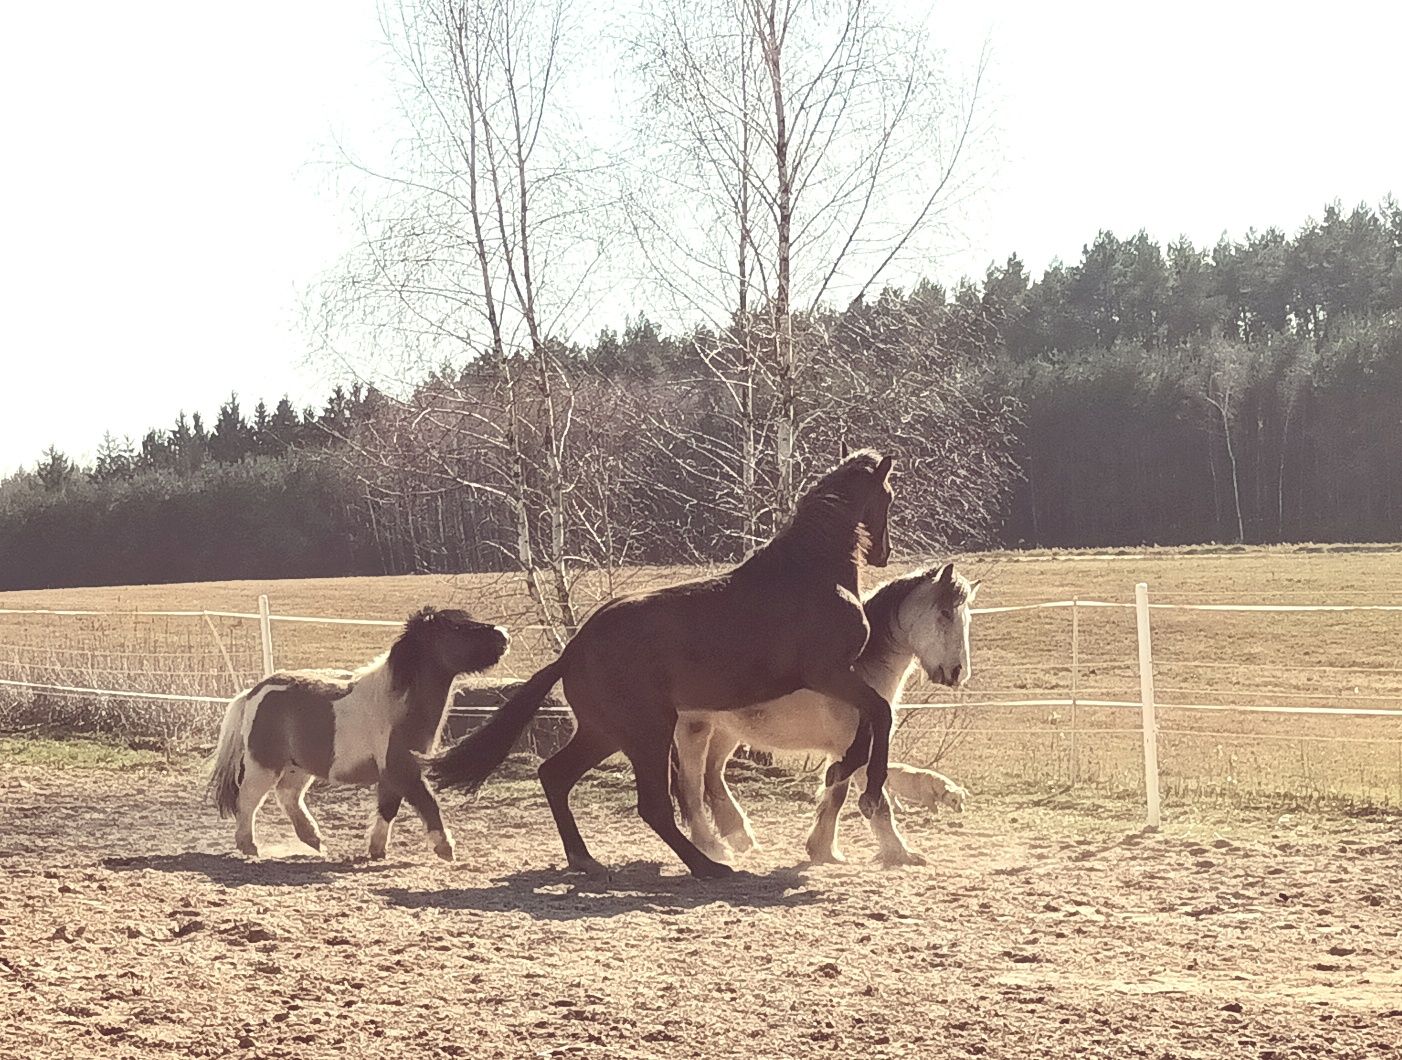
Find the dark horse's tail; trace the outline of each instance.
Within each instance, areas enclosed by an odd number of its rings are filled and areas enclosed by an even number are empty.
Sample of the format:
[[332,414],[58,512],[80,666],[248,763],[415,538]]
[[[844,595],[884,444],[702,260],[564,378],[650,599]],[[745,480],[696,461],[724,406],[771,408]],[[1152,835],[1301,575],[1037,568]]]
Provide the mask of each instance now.
[[562,675],[562,657],[538,671],[485,723],[461,740],[426,760],[427,776],[437,787],[474,792],[506,758],[519,737],[539,710],[545,698]]

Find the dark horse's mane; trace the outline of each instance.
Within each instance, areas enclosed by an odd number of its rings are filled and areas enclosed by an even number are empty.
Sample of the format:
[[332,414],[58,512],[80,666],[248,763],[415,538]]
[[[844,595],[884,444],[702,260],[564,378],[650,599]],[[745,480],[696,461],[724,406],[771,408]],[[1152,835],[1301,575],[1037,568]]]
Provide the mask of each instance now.
[[774,539],[758,551],[755,555],[785,553],[812,560],[829,561],[837,557],[859,561],[866,556],[872,542],[866,527],[859,522],[853,485],[864,475],[875,476],[882,457],[873,449],[862,449],[851,453],[813,485],[800,499],[793,517]]

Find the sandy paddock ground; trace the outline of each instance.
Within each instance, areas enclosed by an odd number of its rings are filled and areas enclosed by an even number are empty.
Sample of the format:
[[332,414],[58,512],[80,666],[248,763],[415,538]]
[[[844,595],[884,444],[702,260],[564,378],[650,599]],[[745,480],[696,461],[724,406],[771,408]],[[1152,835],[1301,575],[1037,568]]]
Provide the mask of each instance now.
[[0,1057],[183,1055],[259,1057],[799,1056],[1060,1057],[1365,1057],[1402,1055],[1402,850],[1398,818],[1219,813],[1213,818],[1171,806],[1165,831],[1145,837],[1133,830],[1135,807],[1081,796],[1042,801],[976,798],[963,818],[907,814],[907,833],[932,858],[929,867],[886,871],[869,861],[875,847],[858,819],[846,817],[848,864],[813,868],[802,863],[805,805],[748,793],[765,850],[745,860],[752,873],[719,883],[693,882],[633,815],[619,775],[580,788],[581,824],[597,855],[617,867],[611,883],[563,876],[557,838],[537,788],[527,780],[494,783],[477,803],[445,802],[462,860],[450,867],[430,855],[416,821],[401,826],[385,863],[357,861],[371,798],[362,792],[312,792],[330,851],[327,858],[299,853],[277,808],[265,809],[263,837],[280,857],[251,862],[232,853],[231,828],[200,803],[194,771],[42,770],[0,766]]

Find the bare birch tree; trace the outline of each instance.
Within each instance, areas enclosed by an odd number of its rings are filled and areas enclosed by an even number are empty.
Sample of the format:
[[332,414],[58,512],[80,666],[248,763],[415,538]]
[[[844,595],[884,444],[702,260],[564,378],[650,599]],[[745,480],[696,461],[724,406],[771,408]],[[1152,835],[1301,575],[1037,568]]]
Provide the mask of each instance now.
[[[569,551],[575,529],[569,497],[573,387],[553,334],[567,325],[598,253],[585,185],[589,170],[571,136],[563,102],[566,5],[560,0],[386,0],[381,9],[382,26],[393,57],[406,136],[392,158],[381,166],[346,157],[365,187],[361,245],[321,303],[327,347],[352,346],[355,363],[403,403],[402,415],[389,418],[386,436],[366,436],[354,448],[370,471],[408,460],[415,489],[429,492],[450,487],[490,497],[511,514],[515,557],[542,621],[562,638],[578,625]],[[395,374],[420,379],[426,366],[473,366],[440,372],[408,394],[392,385]]]
[[661,284],[681,305],[709,319],[711,345],[698,345],[698,362],[727,395],[735,454],[727,469],[739,481],[745,537],[758,536],[758,512],[787,513],[797,495],[803,466],[803,396],[822,348],[824,330],[807,323],[828,300],[859,301],[915,255],[928,251],[945,209],[963,190],[971,138],[977,127],[982,64],[966,86],[954,85],[921,26],[902,23],[870,0],[712,0],[698,4],[674,0],[660,4],[636,40],[637,61],[649,87],[643,166],[648,190],[632,202],[635,230]]

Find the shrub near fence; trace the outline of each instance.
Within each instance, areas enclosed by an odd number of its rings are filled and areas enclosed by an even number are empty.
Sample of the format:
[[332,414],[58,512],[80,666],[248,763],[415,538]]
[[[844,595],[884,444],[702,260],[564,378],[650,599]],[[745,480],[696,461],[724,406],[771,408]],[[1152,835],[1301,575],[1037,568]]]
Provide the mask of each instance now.
[[[1268,796],[1307,800],[1345,797],[1383,805],[1402,805],[1402,605],[1149,601],[1146,587],[1136,603],[1071,598],[977,609],[972,633],[974,680],[957,694],[917,681],[910,690],[896,746],[898,756],[916,765],[934,765],[978,789],[1081,787],[1142,794],[1148,820],[1155,819],[1155,783],[1171,799]],[[257,610],[118,612],[0,609],[0,726],[10,730],[39,727],[137,737],[174,749],[209,745],[225,700],[279,663],[299,666],[355,664],[383,650],[399,620],[275,615],[263,597]],[[513,629],[513,651],[491,677],[471,681],[460,691],[450,732],[464,731],[552,653],[553,641],[542,628]],[[310,643],[285,631],[312,624],[334,630],[336,658],[283,658],[279,646]],[[529,738],[531,749],[548,753],[569,730],[558,701]]]

